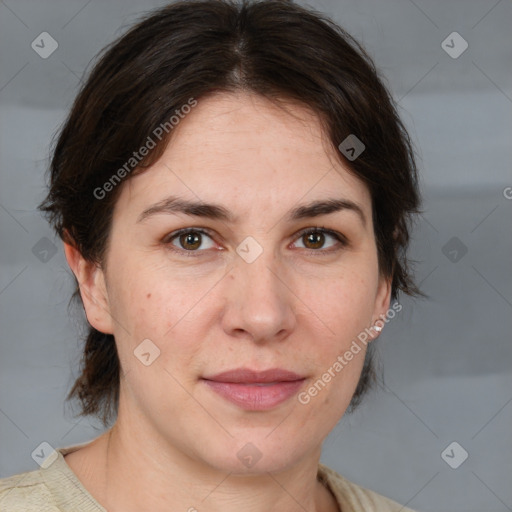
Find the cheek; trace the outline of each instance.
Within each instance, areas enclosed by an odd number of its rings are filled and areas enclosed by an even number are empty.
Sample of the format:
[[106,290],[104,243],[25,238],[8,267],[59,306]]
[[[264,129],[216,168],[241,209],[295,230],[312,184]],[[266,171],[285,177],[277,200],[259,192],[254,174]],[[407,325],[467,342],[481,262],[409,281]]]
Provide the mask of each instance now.
[[[118,321],[115,333],[118,350],[124,368],[141,370],[139,361],[133,356],[140,352],[144,354],[149,352],[152,359],[156,354],[155,366],[164,367],[173,373],[181,373],[184,368],[194,371],[194,365],[201,348],[201,330],[210,317],[205,310],[206,301],[200,302],[205,293],[201,286],[191,286],[190,282],[166,279],[148,268],[136,273],[130,280],[118,282],[115,304],[113,304],[113,313]],[[160,375],[164,379],[168,377]]]
[[317,292],[310,296],[312,309],[321,321],[325,336],[312,336],[315,341],[314,357],[315,363],[315,377],[303,396],[303,403],[308,402],[312,410],[316,410],[318,414],[323,414],[335,423],[340,412],[346,409],[354,392],[360,377],[367,348],[368,335],[362,342],[361,337],[370,323],[373,311],[376,281],[370,276],[363,278],[358,274],[353,273],[341,278],[327,282],[321,288],[321,293]]
[[116,275],[112,277],[111,287],[115,293],[108,293],[114,297],[111,306],[113,314],[124,320],[133,336],[147,336],[152,335],[159,338],[177,322],[193,304],[195,294],[188,291],[179,280],[166,278],[159,270],[141,262],[131,263],[127,261],[116,269]]
[[199,338],[193,330],[195,326],[186,313],[191,307],[189,300],[179,300],[183,290],[167,285],[165,281],[153,281],[140,272],[136,279],[132,279],[117,290],[119,299],[116,304],[116,313],[124,327],[119,327],[116,333],[116,343],[125,377],[126,392],[149,416],[152,411],[158,410],[163,414],[174,414],[178,412],[179,407],[185,407],[190,401],[190,397],[181,386],[187,387],[192,383],[197,372],[197,354],[200,350],[200,344],[193,341]]
[[309,298],[307,304],[328,329],[329,337],[337,340],[337,344],[345,342],[355,336],[369,324],[374,309],[376,285],[377,280],[370,276],[363,277],[353,274],[348,274],[343,277],[323,282],[321,286],[316,287],[313,294],[311,286],[304,290],[304,296]]

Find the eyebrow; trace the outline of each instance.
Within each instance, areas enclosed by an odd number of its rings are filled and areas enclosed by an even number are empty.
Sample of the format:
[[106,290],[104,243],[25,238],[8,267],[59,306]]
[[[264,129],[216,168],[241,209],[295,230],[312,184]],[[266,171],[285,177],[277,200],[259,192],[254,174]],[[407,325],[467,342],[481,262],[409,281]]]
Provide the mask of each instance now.
[[[234,223],[238,220],[228,209],[218,204],[187,200],[173,196],[171,196],[153,205],[142,212],[137,219],[137,223],[141,222],[150,217],[159,214],[182,214],[215,220],[219,220],[230,223]],[[309,218],[312,218],[345,210],[355,212],[360,219],[365,227],[366,225],[366,218],[363,209],[356,203],[350,200],[346,199],[329,198],[324,200],[316,200],[306,204],[296,207],[288,212],[284,218],[288,221],[292,221]]]

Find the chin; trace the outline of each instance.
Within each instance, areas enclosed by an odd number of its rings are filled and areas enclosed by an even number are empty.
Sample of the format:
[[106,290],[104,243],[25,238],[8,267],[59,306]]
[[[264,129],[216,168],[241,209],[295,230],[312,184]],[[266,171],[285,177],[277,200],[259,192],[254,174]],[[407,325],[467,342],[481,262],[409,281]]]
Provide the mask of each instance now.
[[308,452],[301,437],[297,434],[290,437],[288,443],[277,437],[273,439],[268,435],[271,430],[267,429],[258,436],[253,432],[245,436],[240,435],[235,439],[231,439],[228,445],[219,444],[210,456],[203,459],[210,465],[221,471],[241,475],[252,475],[279,472],[289,469],[299,462]]

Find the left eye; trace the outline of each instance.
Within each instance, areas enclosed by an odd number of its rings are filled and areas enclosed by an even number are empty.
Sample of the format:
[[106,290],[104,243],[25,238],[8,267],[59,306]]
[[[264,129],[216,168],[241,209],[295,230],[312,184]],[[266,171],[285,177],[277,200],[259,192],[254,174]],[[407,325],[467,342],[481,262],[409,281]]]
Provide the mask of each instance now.
[[341,234],[322,228],[313,228],[301,232],[298,239],[303,241],[310,246],[303,247],[305,248],[317,252],[327,251],[323,247],[329,238],[333,239],[342,246],[346,246],[346,240]]

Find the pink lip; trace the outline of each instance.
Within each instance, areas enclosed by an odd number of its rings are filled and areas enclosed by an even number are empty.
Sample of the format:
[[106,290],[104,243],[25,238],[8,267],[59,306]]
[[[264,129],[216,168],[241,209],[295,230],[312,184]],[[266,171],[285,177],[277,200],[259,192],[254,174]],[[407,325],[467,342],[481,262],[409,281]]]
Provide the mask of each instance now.
[[297,392],[306,378],[293,372],[281,369],[271,369],[259,372],[242,368],[225,372],[201,379],[214,391],[226,399],[246,410],[265,410],[273,408],[287,400]]

